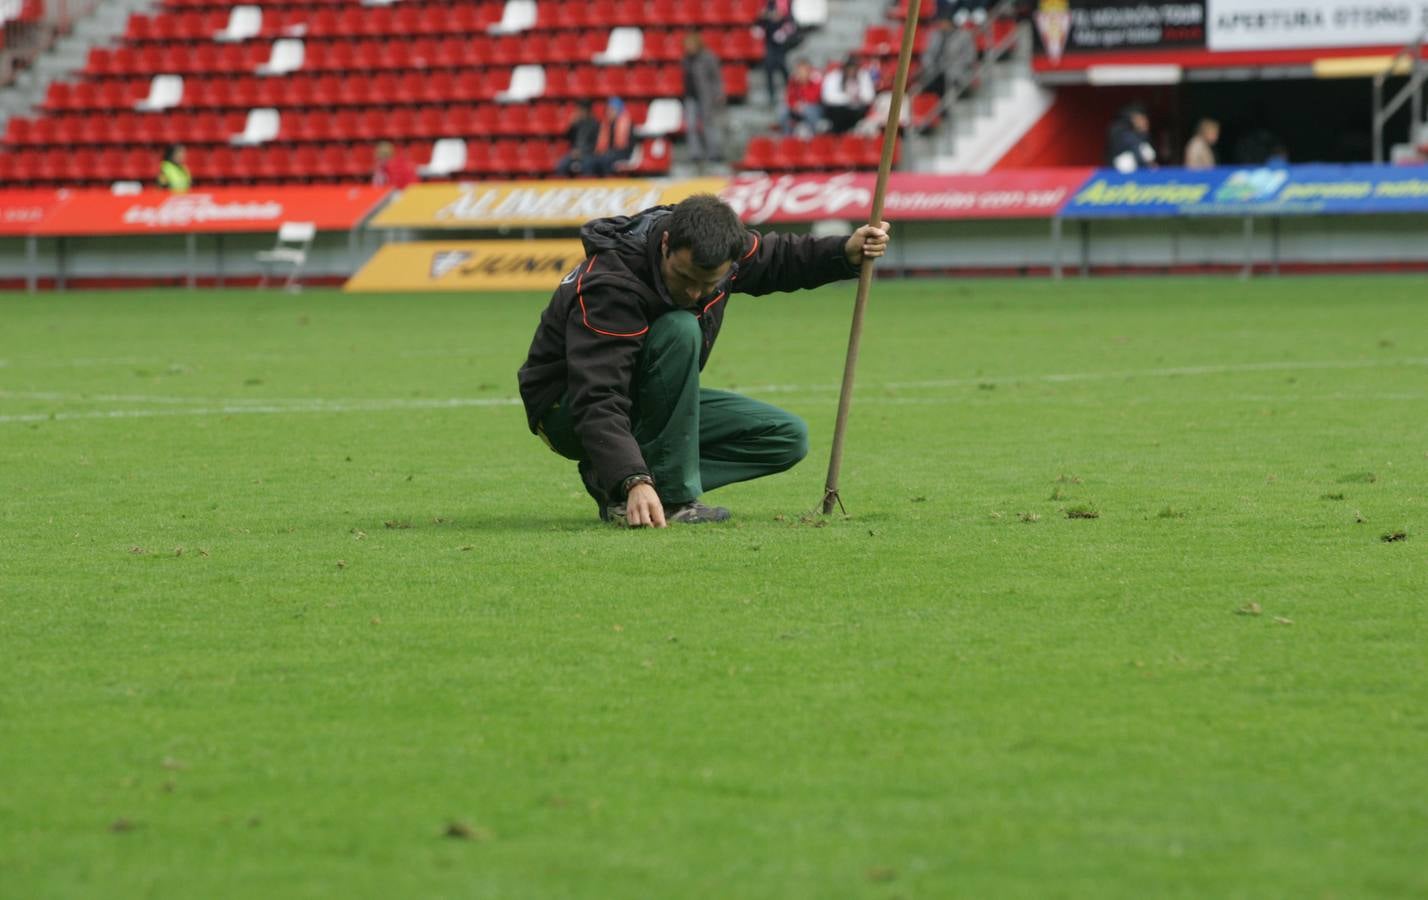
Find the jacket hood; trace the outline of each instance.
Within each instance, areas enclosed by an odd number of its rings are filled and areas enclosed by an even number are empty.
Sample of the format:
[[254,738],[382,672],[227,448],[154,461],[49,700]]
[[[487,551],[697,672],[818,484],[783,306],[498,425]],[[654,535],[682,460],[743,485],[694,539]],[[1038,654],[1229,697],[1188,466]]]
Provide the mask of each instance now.
[[639,267],[638,261],[645,257],[650,238],[674,207],[666,205],[649,208],[633,216],[621,216],[592,220],[582,227],[580,235],[587,256],[593,256],[601,252],[614,251],[627,261],[633,270]]

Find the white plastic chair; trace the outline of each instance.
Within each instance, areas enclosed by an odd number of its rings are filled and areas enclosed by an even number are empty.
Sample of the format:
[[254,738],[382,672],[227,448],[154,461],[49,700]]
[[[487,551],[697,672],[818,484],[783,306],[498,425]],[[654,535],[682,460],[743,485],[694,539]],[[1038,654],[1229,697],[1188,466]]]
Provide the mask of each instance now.
[[614,163],[613,170],[620,173],[633,173],[637,171],[647,157],[653,160],[662,160],[669,154],[669,144],[665,139],[660,138],[644,143],[636,144],[630,157],[626,160]]
[[507,89],[498,93],[495,98],[497,102],[504,103],[525,102],[542,96],[545,90],[546,82],[544,67],[537,65],[519,65],[513,70],[511,80]]
[[307,260],[308,253],[315,236],[315,225],[311,222],[285,222],[280,225],[275,246],[272,250],[261,251],[256,254],[257,261],[263,265],[263,273],[259,286],[265,288],[275,265],[282,263],[290,264],[292,268],[284,286],[286,290],[293,291],[301,290],[297,280],[301,271]]
[[592,57],[595,63],[603,65],[620,65],[640,59],[643,53],[643,31],[636,27],[618,27],[611,31],[605,49]]
[[417,172],[424,177],[446,177],[463,170],[467,162],[467,144],[463,139],[447,138],[435,142],[429,162],[419,167]]
[[262,27],[262,8],[254,5],[240,5],[232,8],[226,28],[214,35],[214,40],[227,43],[242,42],[258,35]]
[[828,22],[829,13],[827,0],[792,0],[791,13],[796,22],[801,26],[806,27],[822,26]]
[[652,101],[644,120],[635,130],[637,135],[643,137],[662,137],[678,133],[683,126],[683,105],[680,100],[669,98],[660,98]]
[[492,26],[488,29],[489,33],[496,35],[514,34],[531,29],[536,24],[537,10],[535,0],[506,0],[501,20],[498,24]]
[[254,146],[274,140],[279,134],[281,121],[279,111],[274,108],[257,108],[249,111],[243,133],[230,137],[230,143],[237,146]]
[[156,75],[151,81],[148,97],[134,105],[136,110],[146,112],[162,111],[176,106],[181,102],[184,91],[184,81],[182,76],[174,75]]
[[292,38],[279,39],[273,44],[268,61],[257,67],[256,73],[264,76],[285,75],[302,69],[305,62],[305,44],[303,40]]

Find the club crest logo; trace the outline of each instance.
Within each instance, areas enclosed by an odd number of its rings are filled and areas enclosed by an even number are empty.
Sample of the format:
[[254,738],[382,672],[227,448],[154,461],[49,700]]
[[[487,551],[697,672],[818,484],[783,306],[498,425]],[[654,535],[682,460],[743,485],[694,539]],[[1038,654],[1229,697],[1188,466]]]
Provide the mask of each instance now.
[[433,254],[429,271],[430,279],[434,281],[440,279],[454,270],[458,267],[472,258],[473,254],[467,251],[438,251]]
[[1041,0],[1034,16],[1034,22],[1047,56],[1053,64],[1058,64],[1065,50],[1072,24],[1069,8],[1069,0]]

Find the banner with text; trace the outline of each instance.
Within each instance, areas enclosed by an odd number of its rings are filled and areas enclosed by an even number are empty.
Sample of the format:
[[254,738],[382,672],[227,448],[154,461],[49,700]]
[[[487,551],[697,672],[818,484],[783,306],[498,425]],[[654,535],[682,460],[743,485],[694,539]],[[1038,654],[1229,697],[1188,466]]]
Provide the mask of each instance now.
[[1066,218],[1119,218],[1153,216],[1197,216],[1428,213],[1428,166],[1381,166],[1361,165],[1306,165],[1289,167],[1192,171],[1166,169],[1124,174],[1109,170],[1098,171],[1072,198],[1063,211]]
[[561,240],[420,242],[387,244],[346,284],[345,290],[351,292],[453,291],[460,292],[551,290],[586,257],[578,239]]
[[581,225],[592,219],[633,214],[651,206],[675,203],[697,193],[715,193],[726,183],[724,178],[679,180],[591,180],[431,184],[409,187],[374,220],[373,228],[482,229],[513,227],[564,227]]
[[21,236],[33,234],[63,200],[63,192],[51,190],[18,190],[0,192],[0,236]]
[[[1055,216],[1073,192],[1086,182],[1093,170],[1088,168],[1012,170],[973,176],[954,176],[893,172],[890,177],[884,215],[888,221],[940,221],[992,218],[1049,218]],[[748,224],[813,222],[824,220],[865,221],[870,213],[876,177],[872,172],[834,175],[808,173],[770,176],[746,175],[733,178],[719,194]]]
[[102,190],[56,191],[57,202],[29,233],[45,236],[84,236],[133,234],[275,232],[283,222],[311,222],[320,230],[350,230],[362,222],[388,193],[387,188],[329,186],[325,187],[269,187],[209,189],[180,194],[152,191],[134,195],[118,195]]
[[1206,40],[1206,0],[1040,0],[1033,15],[1036,49],[1054,64],[1065,55],[1181,48],[1204,48]]
[[1398,49],[1417,39],[1428,27],[1428,0],[1388,0],[1369,2],[1358,0],[1208,0],[1207,44],[1211,50],[1224,51],[1346,47],[1380,47]]

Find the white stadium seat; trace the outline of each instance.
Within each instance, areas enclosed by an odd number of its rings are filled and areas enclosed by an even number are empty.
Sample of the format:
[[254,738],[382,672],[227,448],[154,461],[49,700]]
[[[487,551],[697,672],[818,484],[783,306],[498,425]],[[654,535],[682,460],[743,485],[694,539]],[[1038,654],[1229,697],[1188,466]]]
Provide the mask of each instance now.
[[827,0],[793,0],[791,11],[793,17],[800,26],[809,27],[821,26],[827,23],[829,16]]
[[537,9],[535,0],[506,0],[501,20],[498,24],[492,26],[488,29],[489,33],[499,35],[513,34],[529,30],[536,24],[537,16]]
[[621,27],[611,30],[606,47],[603,51],[594,55],[593,60],[596,64],[609,65],[620,65],[639,60],[643,53],[644,42],[642,29],[635,27]]
[[260,34],[262,26],[262,7],[250,5],[243,5],[232,8],[226,28],[214,35],[214,41],[234,43],[245,41]]
[[467,162],[467,146],[465,140],[454,138],[440,139],[434,144],[430,161],[418,169],[420,176],[446,177],[463,170]]
[[305,61],[305,44],[301,39],[287,38],[276,41],[273,45],[268,61],[257,68],[256,73],[260,75],[285,75],[302,69]]
[[661,137],[679,133],[683,124],[683,105],[679,100],[671,98],[660,98],[652,101],[644,120],[635,130],[640,137]]
[[181,75],[157,75],[152,79],[148,96],[135,105],[136,110],[145,112],[160,111],[175,107],[181,102],[184,91],[184,81]]
[[280,115],[276,108],[257,108],[249,111],[243,133],[230,137],[230,143],[240,146],[254,146],[268,142],[277,137],[280,129]]
[[509,87],[496,95],[495,99],[502,103],[512,103],[525,102],[539,97],[544,94],[546,83],[544,67],[538,65],[519,65],[513,71]]

